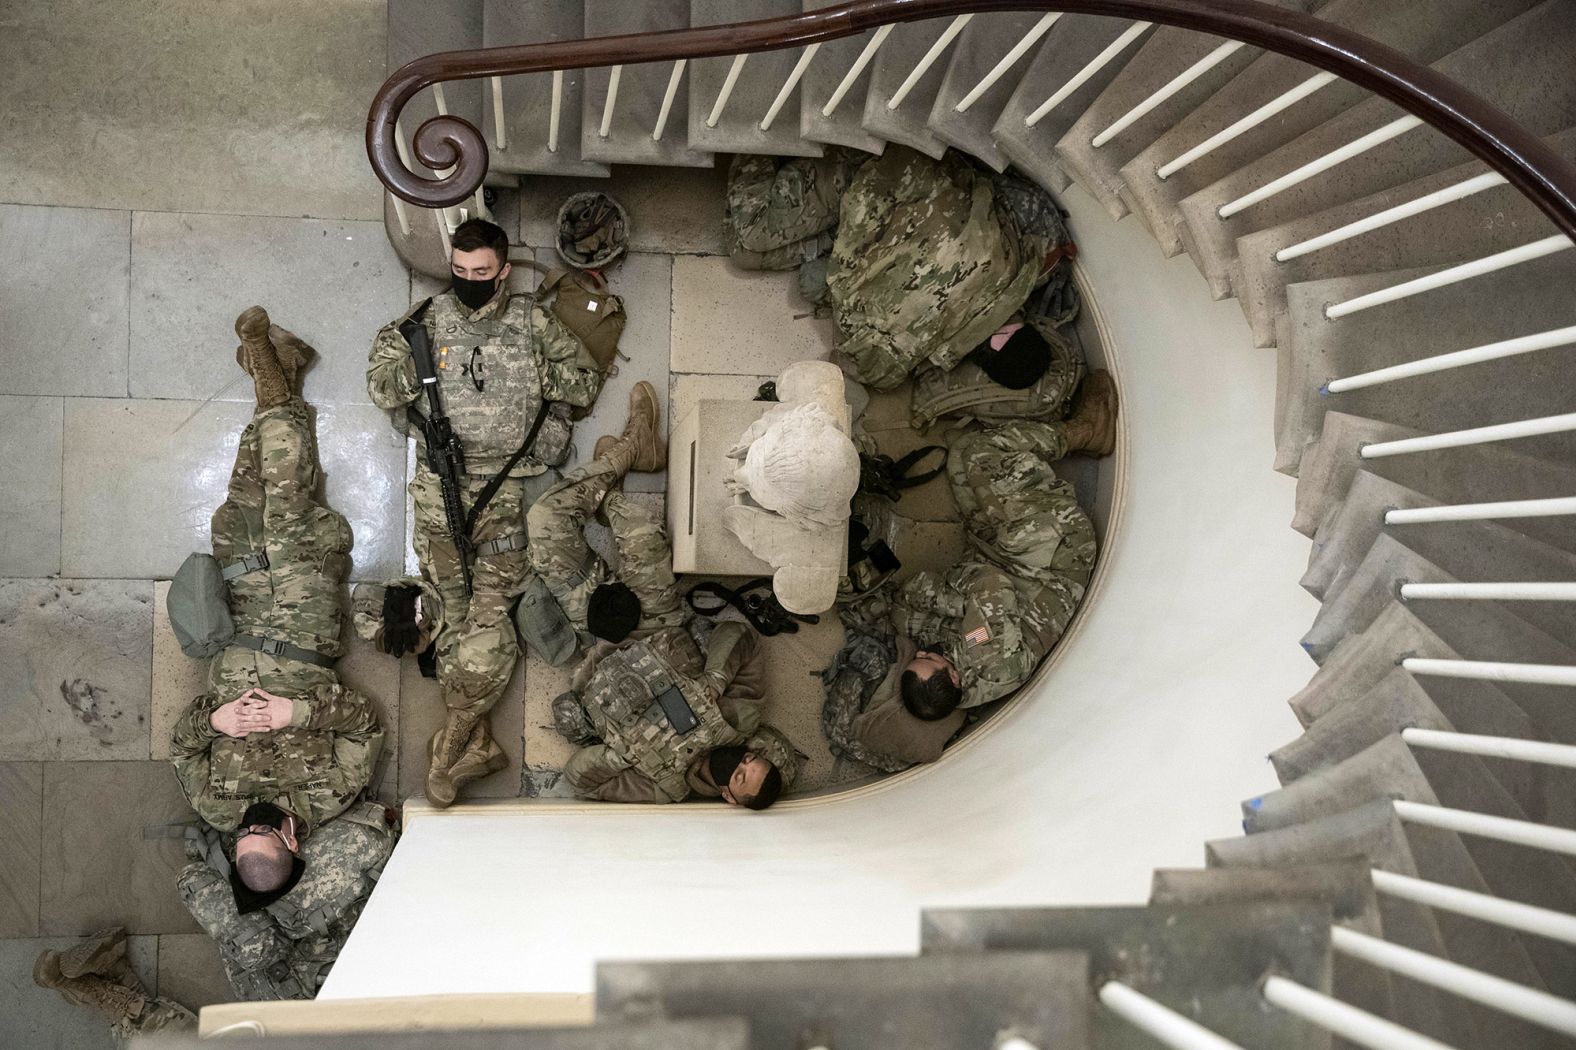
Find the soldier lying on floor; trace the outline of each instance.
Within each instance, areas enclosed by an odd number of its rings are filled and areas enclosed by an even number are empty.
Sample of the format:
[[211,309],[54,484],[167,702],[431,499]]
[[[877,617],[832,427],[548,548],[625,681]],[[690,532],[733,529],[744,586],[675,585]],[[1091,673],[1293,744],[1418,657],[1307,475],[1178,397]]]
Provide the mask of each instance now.
[[319,476],[308,406],[291,392],[314,351],[252,306],[235,323],[242,341],[236,357],[255,382],[256,411],[242,434],[226,500],[212,517],[213,559],[194,554],[171,585],[171,621],[188,655],[210,655],[207,693],[195,699],[177,721],[170,741],[175,771],[186,797],[201,818],[219,832],[238,832],[231,842],[236,893],[281,894],[302,877],[303,845],[329,820],[344,811],[369,784],[384,735],[370,700],[341,684],[332,666],[342,653],[343,585],[350,566],[351,531],[344,518],[314,499]]

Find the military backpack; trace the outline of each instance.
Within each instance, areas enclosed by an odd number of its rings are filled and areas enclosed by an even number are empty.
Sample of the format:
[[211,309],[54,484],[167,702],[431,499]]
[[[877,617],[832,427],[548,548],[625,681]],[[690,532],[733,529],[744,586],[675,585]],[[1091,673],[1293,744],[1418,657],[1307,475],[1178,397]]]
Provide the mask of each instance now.
[[910,416],[915,427],[922,429],[938,418],[961,417],[1004,422],[1019,419],[1054,421],[1064,418],[1068,402],[1085,374],[1083,354],[1073,342],[1046,319],[1034,317],[1025,320],[1044,338],[1051,350],[1051,361],[1044,375],[1029,387],[1012,390],[993,381],[974,363],[966,359],[948,371],[929,365],[915,374]]

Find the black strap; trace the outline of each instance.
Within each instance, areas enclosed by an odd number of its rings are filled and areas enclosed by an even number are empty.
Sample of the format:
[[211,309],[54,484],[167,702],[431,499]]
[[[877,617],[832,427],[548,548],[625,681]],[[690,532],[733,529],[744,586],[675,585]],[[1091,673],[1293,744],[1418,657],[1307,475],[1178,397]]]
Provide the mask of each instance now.
[[478,495],[466,516],[465,531],[468,536],[473,534],[476,523],[484,509],[496,493],[509,473],[531,447],[549,411],[550,404],[544,398],[522,444],[510,458],[501,470],[491,478]]
[[[768,637],[783,633],[797,633],[800,623],[819,624],[819,615],[803,615],[790,612],[781,605],[772,591],[770,577],[760,577],[747,581],[735,591],[716,581],[708,581],[697,584],[685,595],[690,608],[699,615],[714,617],[729,606],[737,608],[761,635]],[[704,606],[697,604],[696,595],[712,596],[719,604]]]
[[[930,445],[912,451],[897,460],[885,455],[861,454],[859,492],[878,495],[894,501],[900,499],[901,491],[923,484],[938,476],[945,470],[947,448],[941,445]],[[908,472],[926,456],[937,451],[943,452],[941,463],[933,469],[911,476]]]

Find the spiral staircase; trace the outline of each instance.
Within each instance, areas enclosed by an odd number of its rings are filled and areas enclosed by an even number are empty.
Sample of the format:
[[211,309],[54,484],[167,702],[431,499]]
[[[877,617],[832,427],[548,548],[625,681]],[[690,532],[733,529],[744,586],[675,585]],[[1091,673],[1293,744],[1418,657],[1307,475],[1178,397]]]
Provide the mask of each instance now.
[[[876,26],[820,43],[739,54],[453,80],[412,94],[397,142],[434,114],[460,115],[486,135],[493,186],[540,174],[602,176],[617,164],[711,166],[717,153],[817,154],[830,143],[878,153],[891,141],[937,156],[953,147],[998,170],[1011,165],[1068,199],[1079,242],[1098,224],[1124,220],[1089,240],[1081,278],[1098,311],[1117,303],[1098,294],[1122,278],[1121,260],[1087,258],[1144,230],[1166,257],[1188,257],[1216,300],[1235,299],[1262,355],[1274,355],[1273,434],[1236,434],[1265,466],[1296,477],[1294,529],[1311,540],[1302,586],[1322,603],[1300,643],[1316,667],[1289,704],[1303,731],[1269,755],[1280,787],[1242,802],[1242,835],[1208,841],[1205,867],[1155,870],[1147,905],[1072,907],[1052,887],[1017,902],[1057,906],[927,908],[916,954],[852,959],[832,927],[785,960],[610,962],[597,967],[593,1025],[561,1045],[638,1045],[1169,1047],[1546,1047],[1576,1043],[1576,603],[1576,439],[1572,241],[1537,202],[1452,138],[1367,88],[1284,54],[1190,29],[1098,14],[986,10]],[[1252,7],[1308,15],[1383,44],[1497,107],[1568,162],[1576,152],[1576,4],[1569,0],[1280,0]],[[595,0],[391,0],[389,70],[429,53],[672,30],[789,16],[833,6],[817,0]],[[974,753],[877,785],[881,794],[782,807],[774,834],[815,842],[814,828],[914,793],[909,817],[935,835],[937,865],[955,835],[925,823],[926,783]],[[388,236],[413,268],[442,275],[448,230],[481,199],[428,209],[388,195]],[[1161,679],[1202,668],[1199,653],[1141,650],[1130,657]],[[1131,417],[1145,410],[1144,371],[1111,346]],[[1073,703],[1049,666],[1018,705]],[[577,833],[629,834],[640,817],[625,813]],[[1023,858],[973,857],[970,877]],[[1248,560],[1263,536],[1223,535]],[[440,181],[449,171],[418,164],[402,157],[415,175]],[[1024,731],[1024,719],[1003,718],[992,739]],[[767,908],[744,889],[718,900]],[[1274,702],[1245,694],[1214,710]],[[848,866],[859,866],[863,843],[846,843]],[[1225,403],[1233,375],[1210,378]],[[1225,412],[1206,401],[1178,415]]]

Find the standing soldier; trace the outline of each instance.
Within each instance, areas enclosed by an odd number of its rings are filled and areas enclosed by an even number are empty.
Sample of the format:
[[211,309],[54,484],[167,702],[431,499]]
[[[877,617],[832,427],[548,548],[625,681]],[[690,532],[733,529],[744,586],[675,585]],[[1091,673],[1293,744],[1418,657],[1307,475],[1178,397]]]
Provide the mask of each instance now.
[[[448,714],[430,743],[426,797],[439,807],[452,803],[462,785],[503,767],[507,759],[492,738],[485,716],[506,688],[519,652],[510,611],[527,569],[525,510],[551,479],[542,476],[568,450],[570,408],[591,406],[603,377],[576,337],[530,295],[506,291],[508,239],[501,228],[479,219],[461,223],[452,236],[452,288],[417,305],[378,333],[369,356],[368,387],[372,401],[423,433],[415,476],[409,486],[415,513],[414,543],[423,578],[441,595],[445,623],[435,638],[437,675]],[[390,588],[390,637],[420,640],[416,588]]]

